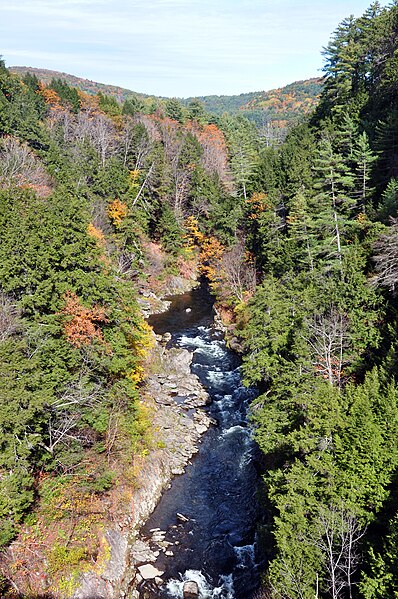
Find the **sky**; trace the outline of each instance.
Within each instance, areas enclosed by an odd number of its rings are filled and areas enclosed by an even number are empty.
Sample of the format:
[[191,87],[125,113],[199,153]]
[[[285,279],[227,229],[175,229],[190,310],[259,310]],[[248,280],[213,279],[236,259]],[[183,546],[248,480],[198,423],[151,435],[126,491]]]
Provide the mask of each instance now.
[[214,94],[227,95],[274,89],[295,81],[321,75],[323,60],[321,52],[339,23],[350,14],[361,16],[372,0],[0,0],[1,13],[0,28],[0,53],[8,66],[31,66],[56,70],[104,83],[118,85],[138,92],[169,97],[185,97]]

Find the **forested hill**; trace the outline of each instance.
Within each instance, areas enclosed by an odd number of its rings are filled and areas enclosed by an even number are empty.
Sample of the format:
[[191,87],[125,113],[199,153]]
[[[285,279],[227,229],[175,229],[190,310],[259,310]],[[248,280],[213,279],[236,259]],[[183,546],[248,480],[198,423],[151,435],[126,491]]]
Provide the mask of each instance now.
[[148,94],[140,93],[118,86],[101,83],[62,72],[46,69],[32,67],[18,66],[12,66],[9,70],[22,76],[28,73],[34,75],[47,86],[53,79],[59,79],[66,82],[69,85],[89,94],[94,95],[101,93],[114,97],[120,102],[122,102],[133,95],[141,98],[148,97]]
[[[234,114],[238,112],[242,112],[247,117],[253,120],[259,124],[263,124],[266,120],[271,121],[284,121],[289,124],[312,111],[317,104],[322,90],[322,81],[319,77],[295,82],[283,87],[268,91],[245,93],[239,95],[223,96],[200,96],[196,99],[202,101],[207,112],[220,115],[226,112]],[[193,98],[188,98],[185,102],[193,101]]]
[[[238,95],[218,95],[200,96],[195,98],[179,99],[184,106],[188,106],[193,101],[200,101],[208,113],[220,116],[225,113],[234,114],[240,112],[253,121],[260,127],[272,123],[283,129],[294,123],[314,109],[318,101],[322,88],[322,81],[318,78],[314,78],[303,81],[298,81],[281,88],[269,91],[251,92]],[[36,76],[41,81],[48,85],[53,79],[59,79],[71,86],[93,95],[100,92],[114,97],[121,103],[132,96],[138,97],[142,100],[150,96],[116,86],[95,82],[65,73],[51,70],[20,66],[10,67],[11,71],[23,75],[28,72]]]

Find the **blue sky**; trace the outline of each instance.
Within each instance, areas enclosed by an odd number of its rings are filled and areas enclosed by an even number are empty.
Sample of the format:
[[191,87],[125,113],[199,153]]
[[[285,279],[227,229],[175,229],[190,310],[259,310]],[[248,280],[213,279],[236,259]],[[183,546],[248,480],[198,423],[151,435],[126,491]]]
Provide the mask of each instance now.
[[359,17],[370,4],[370,0],[1,0],[0,51],[8,66],[21,65],[53,69],[151,94],[182,97],[212,94],[231,94],[272,89],[297,80],[319,75],[322,64],[321,50],[340,21],[351,14]]

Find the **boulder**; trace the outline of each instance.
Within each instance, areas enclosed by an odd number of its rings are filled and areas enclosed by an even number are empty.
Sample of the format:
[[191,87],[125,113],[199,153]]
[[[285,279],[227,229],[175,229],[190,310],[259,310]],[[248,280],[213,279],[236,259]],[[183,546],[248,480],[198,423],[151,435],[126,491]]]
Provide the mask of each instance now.
[[197,582],[193,581],[188,581],[184,583],[183,592],[183,598],[186,599],[198,599],[199,597],[199,588]]
[[201,435],[205,433],[207,431],[208,427],[206,425],[200,424],[195,424],[196,431],[197,431],[199,435]]
[[144,580],[149,580],[157,578],[157,577],[161,577],[164,573],[165,572],[160,571],[151,564],[144,564],[146,565],[139,566],[138,569],[140,573]]

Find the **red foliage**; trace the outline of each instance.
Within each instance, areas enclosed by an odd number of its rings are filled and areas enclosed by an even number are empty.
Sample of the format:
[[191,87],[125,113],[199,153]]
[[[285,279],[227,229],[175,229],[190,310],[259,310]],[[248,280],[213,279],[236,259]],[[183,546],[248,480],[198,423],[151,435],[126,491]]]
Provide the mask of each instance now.
[[95,339],[104,343],[102,332],[98,324],[108,322],[104,308],[97,306],[91,308],[87,308],[81,304],[79,297],[75,293],[68,291],[64,297],[66,303],[61,313],[68,317],[64,325],[64,332],[69,342],[76,347],[89,344]]

